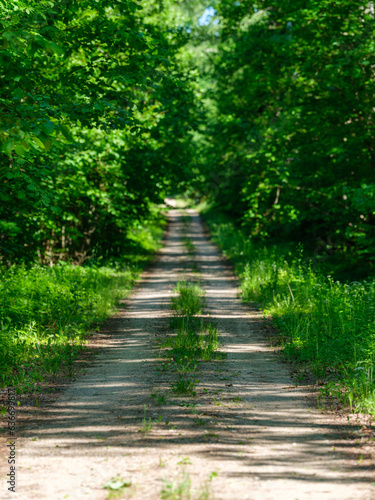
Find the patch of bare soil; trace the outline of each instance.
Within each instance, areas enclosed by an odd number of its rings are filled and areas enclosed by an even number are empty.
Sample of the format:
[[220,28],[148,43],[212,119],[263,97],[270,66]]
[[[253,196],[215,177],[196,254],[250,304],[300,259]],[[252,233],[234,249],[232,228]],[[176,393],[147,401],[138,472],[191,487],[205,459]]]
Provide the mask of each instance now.
[[[189,235],[197,250],[196,260],[200,269],[201,286],[206,290],[207,314],[217,322],[221,336],[222,349],[228,353],[226,360],[200,364],[196,376],[199,380],[196,397],[190,398],[177,397],[170,391],[171,375],[162,370],[156,342],[168,329],[170,299],[177,281],[189,275],[189,256],[181,240],[181,214],[177,209],[169,212],[170,224],[165,246],[157,263],[147,272],[124,309],[107,323],[103,345],[87,365],[86,372],[60,392],[58,398],[20,432],[17,442],[17,494],[5,492],[4,498],[37,499],[103,499],[119,493],[118,497],[150,500],[186,498],[171,494],[178,487],[186,491],[191,480],[191,500],[284,499],[375,499],[373,462],[369,450],[364,452],[360,440],[366,438],[366,446],[370,447],[366,427],[359,430],[333,415],[323,414],[311,405],[308,390],[295,386],[288,367],[269,345],[263,331],[264,321],[260,312],[241,303],[233,273],[222,261],[215,246],[210,243],[203,231],[198,215],[191,210],[192,222]],[[117,477],[132,484],[119,490],[108,490],[102,486]]]

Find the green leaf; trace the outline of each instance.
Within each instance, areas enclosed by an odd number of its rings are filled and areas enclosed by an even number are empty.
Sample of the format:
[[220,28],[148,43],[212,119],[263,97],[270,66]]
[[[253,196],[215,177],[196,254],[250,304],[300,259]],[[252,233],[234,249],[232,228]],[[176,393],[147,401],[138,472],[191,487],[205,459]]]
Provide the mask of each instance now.
[[63,125],[60,124],[59,126],[59,130],[61,131],[65,138],[72,142],[73,142],[73,138],[71,134],[67,128]]
[[22,140],[21,143],[22,147],[26,150],[24,151],[28,151],[30,149],[30,145],[26,140]]
[[43,143],[38,137],[34,136],[30,136],[30,139],[38,146],[42,149],[45,149],[45,147]]
[[14,150],[15,148],[15,152],[20,156],[23,156],[25,153],[25,151],[21,144],[16,144]]
[[2,151],[7,154],[9,155],[12,151],[14,146],[12,141],[8,140],[10,141],[6,141],[2,146]]
[[42,130],[48,135],[51,135],[54,131],[56,129],[56,125],[51,121],[45,121],[47,122],[43,122],[41,125]]
[[111,478],[108,482],[103,485],[103,488],[113,490],[118,490],[122,488],[131,486],[131,482],[129,481],[124,481],[120,479],[116,478]]
[[64,53],[64,51],[60,46],[53,42],[48,42],[47,47],[47,48],[51,50],[56,54],[60,56],[62,56]]

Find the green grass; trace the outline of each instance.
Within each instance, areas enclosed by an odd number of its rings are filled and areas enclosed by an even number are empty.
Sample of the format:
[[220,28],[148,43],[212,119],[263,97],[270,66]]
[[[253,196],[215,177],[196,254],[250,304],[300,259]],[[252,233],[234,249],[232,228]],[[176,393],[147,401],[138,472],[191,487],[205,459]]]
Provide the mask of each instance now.
[[186,472],[182,472],[180,479],[179,477],[177,481],[165,481],[161,491],[160,498],[163,500],[191,500],[191,481],[189,476]]
[[152,427],[153,427],[153,423],[151,418],[146,418],[146,407],[144,404],[144,416],[142,420],[142,426],[139,430],[139,432],[142,432],[146,434],[151,431]]
[[203,292],[199,285],[195,283],[189,283],[182,281],[177,284],[176,291],[178,295],[177,295],[171,299],[171,309],[175,311],[177,314],[188,317],[202,313],[202,309],[204,306],[203,296]]
[[171,325],[174,329],[175,335],[169,337],[163,344],[164,347],[169,347],[169,355],[173,361],[179,365],[178,371],[181,373],[185,371],[190,371],[191,367],[195,366],[195,361],[200,360],[209,361],[221,356],[217,351],[219,346],[218,331],[212,321],[208,321],[195,315],[201,314],[204,307],[204,293],[200,286],[195,283],[179,282],[176,288],[178,295],[171,300],[171,307],[176,313],[171,321]]
[[375,379],[374,375],[375,355],[375,281],[369,281],[342,283],[312,267],[310,260],[305,258],[302,247],[296,247],[293,253],[287,248],[253,242],[241,228],[236,227],[232,221],[212,211],[203,214],[214,240],[233,263],[242,283],[242,296],[245,301],[256,301],[277,328],[280,343],[286,355],[298,361],[318,379],[324,380],[326,384],[323,390],[328,395],[334,395],[357,411],[375,413]]
[[135,228],[129,237],[132,242],[131,252],[120,261],[102,265],[97,261],[85,266],[77,266],[64,262],[51,267],[37,265],[27,268],[21,265],[1,269],[0,294],[0,386],[15,386],[19,392],[35,391],[42,382],[58,374],[73,375],[73,361],[84,346],[89,330],[96,327],[112,313],[119,300],[127,296],[142,268],[151,260],[154,253],[159,247],[163,232],[161,219],[142,227]]
[[151,393],[151,397],[155,398],[156,404],[161,405],[162,405],[166,404],[167,400],[167,398],[165,394],[164,394],[160,391],[156,391]]
[[178,395],[189,396],[195,396],[196,394],[195,387],[198,382],[198,379],[188,378],[187,377],[180,374],[178,380],[171,385],[171,388],[174,393]]
[[202,313],[204,306],[204,292],[197,283],[179,282],[175,291],[177,295],[171,299],[171,309],[176,313],[171,319],[171,327],[175,332],[162,342],[161,347],[165,349],[165,355],[168,361],[163,365],[178,374],[178,379],[171,386],[172,391],[177,395],[188,396],[196,396],[195,388],[199,381],[194,376],[199,362],[224,358],[224,354],[218,351],[219,343],[218,331],[213,323],[197,316]]
[[[211,482],[212,478],[217,476],[217,473],[212,473],[210,477],[207,481],[200,485],[198,491],[192,491],[191,484],[191,480],[189,475],[184,469],[174,481],[165,481],[161,491],[160,498],[162,500],[214,500],[214,496],[211,489]],[[184,463],[189,464],[189,460]]]

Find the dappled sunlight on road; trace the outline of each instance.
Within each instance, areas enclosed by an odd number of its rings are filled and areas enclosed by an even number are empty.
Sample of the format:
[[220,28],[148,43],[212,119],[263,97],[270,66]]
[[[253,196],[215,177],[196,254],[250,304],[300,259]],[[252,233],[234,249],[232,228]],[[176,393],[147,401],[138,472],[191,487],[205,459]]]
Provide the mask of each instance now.
[[[29,492],[24,498],[78,498],[105,499],[102,483],[118,474],[134,483],[133,498],[158,499],[163,478],[176,476],[180,461],[189,456],[188,470],[194,484],[202,484],[212,472],[218,474],[211,483],[217,499],[332,499],[370,499],[371,472],[366,464],[357,463],[355,467],[346,458],[345,428],[310,407],[304,390],[295,386],[288,370],[269,346],[262,332],[262,313],[241,303],[232,270],[222,262],[215,247],[205,237],[198,216],[193,212],[190,236],[196,248],[200,272],[189,278],[200,281],[206,292],[206,309],[202,315],[218,322],[223,351],[228,353],[226,360],[204,363],[195,375],[199,380],[196,398],[179,398],[167,391],[168,375],[163,370],[155,340],[163,338],[168,327],[170,314],[169,304],[177,281],[189,275],[189,256],[181,241],[181,215],[177,210],[169,213],[170,224],[166,244],[153,268],[146,273],[131,298],[123,304],[118,314],[106,322],[101,331],[108,335],[106,346],[86,365],[85,372],[64,391],[43,417],[23,431],[20,443],[20,489]],[[50,478],[41,490],[37,470]],[[147,433],[141,430],[146,420],[151,422],[151,428]],[[157,394],[167,395],[161,404],[157,404]]]

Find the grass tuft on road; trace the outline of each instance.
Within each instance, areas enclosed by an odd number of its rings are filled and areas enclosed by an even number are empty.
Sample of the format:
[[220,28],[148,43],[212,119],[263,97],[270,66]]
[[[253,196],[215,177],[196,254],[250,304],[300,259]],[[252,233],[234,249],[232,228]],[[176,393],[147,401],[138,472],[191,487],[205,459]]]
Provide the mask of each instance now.
[[198,491],[192,491],[190,476],[184,469],[175,480],[169,481],[163,480],[164,484],[161,491],[160,498],[162,500],[214,500],[214,496],[211,489],[211,484],[212,478],[217,476],[217,473],[212,473],[209,479],[199,487]]
[[198,382],[195,373],[199,362],[222,359],[225,354],[219,351],[219,336],[218,331],[212,321],[206,321],[197,315],[201,314],[204,307],[204,293],[198,283],[179,282],[175,290],[177,296],[171,299],[171,308],[176,312],[171,319],[171,327],[175,333],[162,342],[161,348],[165,350],[165,355],[167,359],[165,366],[178,374],[178,378],[170,387],[175,394],[186,396],[196,396],[195,388]]

